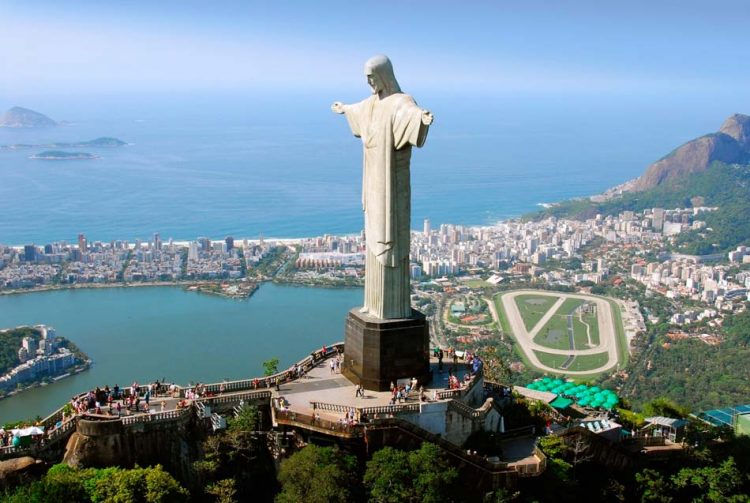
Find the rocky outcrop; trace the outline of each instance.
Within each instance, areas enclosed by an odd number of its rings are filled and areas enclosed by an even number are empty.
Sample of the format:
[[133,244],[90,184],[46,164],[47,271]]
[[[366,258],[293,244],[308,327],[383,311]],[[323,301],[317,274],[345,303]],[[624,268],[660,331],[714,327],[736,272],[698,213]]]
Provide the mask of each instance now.
[[741,114],[734,114],[725,121],[720,128],[720,132],[725,134],[735,139],[744,150],[750,151],[750,116]]
[[191,465],[202,436],[200,427],[196,429],[192,423],[193,414],[187,414],[174,421],[165,421],[143,422],[126,425],[119,419],[82,419],[78,421],[77,429],[68,441],[63,461],[68,465],[82,468],[91,467],[100,468],[110,466],[132,467],[136,464],[143,466],[162,465],[181,480],[189,480]]
[[726,163],[744,162],[750,158],[750,116],[739,114],[735,114],[725,121],[719,132],[706,135],[690,141],[681,146],[665,157],[651,165],[641,177],[633,185],[632,190],[637,191],[647,190],[663,184],[673,182],[695,173],[699,173],[707,170],[713,162],[718,161]]
[[0,489],[15,487],[39,475],[44,472],[46,467],[43,462],[32,457],[26,456],[0,462]]
[[19,128],[44,127],[57,126],[56,122],[45,115],[35,111],[21,107],[13,107],[0,116],[0,127]]

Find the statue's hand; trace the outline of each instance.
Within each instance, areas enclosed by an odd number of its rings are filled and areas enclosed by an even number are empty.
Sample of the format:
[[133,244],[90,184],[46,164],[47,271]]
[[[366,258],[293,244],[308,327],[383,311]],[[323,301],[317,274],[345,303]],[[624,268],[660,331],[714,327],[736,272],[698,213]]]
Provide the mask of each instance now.
[[422,114],[422,122],[423,124],[428,126],[433,122],[434,118],[431,112],[423,109]]
[[344,105],[340,102],[337,101],[332,104],[331,109],[334,112],[338,114],[343,114],[344,112]]

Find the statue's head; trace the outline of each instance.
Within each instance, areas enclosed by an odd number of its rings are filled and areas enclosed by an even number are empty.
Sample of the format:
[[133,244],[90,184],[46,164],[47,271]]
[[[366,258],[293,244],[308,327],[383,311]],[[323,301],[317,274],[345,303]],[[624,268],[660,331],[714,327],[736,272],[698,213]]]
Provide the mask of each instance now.
[[399,85],[395,78],[391,61],[385,55],[378,55],[369,59],[365,64],[365,74],[369,84],[372,89],[373,94],[377,94],[383,98],[392,94],[401,92]]

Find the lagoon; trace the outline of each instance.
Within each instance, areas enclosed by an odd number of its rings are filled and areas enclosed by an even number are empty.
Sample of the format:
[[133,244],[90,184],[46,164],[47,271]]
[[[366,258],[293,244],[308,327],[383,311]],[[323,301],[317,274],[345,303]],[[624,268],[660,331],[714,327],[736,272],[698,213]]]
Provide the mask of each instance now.
[[214,382],[262,375],[262,362],[272,357],[280,358],[280,368],[284,368],[325,344],[342,341],[345,316],[350,308],[362,302],[362,292],[360,288],[338,289],[286,286],[265,282],[250,299],[237,300],[187,292],[178,287],[143,287],[64,290],[5,296],[0,296],[0,328],[39,324],[53,326],[59,335],[70,339],[92,358],[94,363],[89,370],[43,387],[35,388],[0,401],[0,423],[46,415],[67,401],[74,394],[104,384],[126,386],[134,381],[149,382],[157,379],[184,384],[191,382]]

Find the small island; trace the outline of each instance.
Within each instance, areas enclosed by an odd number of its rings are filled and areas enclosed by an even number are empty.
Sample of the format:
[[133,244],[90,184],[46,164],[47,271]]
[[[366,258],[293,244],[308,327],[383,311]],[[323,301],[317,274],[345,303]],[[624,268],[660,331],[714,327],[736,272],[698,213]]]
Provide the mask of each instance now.
[[211,295],[215,295],[227,298],[242,299],[248,298],[257,290],[259,285],[255,282],[217,282],[208,281],[204,282],[193,283],[185,286],[185,291],[192,291]]
[[23,326],[0,330],[0,398],[37,386],[42,386],[87,369],[92,361],[74,343],[63,337],[58,336],[53,328],[43,325]]
[[57,126],[58,123],[45,115],[35,111],[21,107],[16,106],[6,111],[0,118],[0,127],[15,128],[27,128],[44,127]]
[[59,142],[44,144],[18,144],[0,145],[0,150],[21,150],[35,148],[57,149],[72,148],[113,148],[125,146],[127,143],[117,138],[109,137],[100,137],[92,140],[75,142]]
[[99,159],[97,155],[85,152],[76,152],[54,151],[46,151],[32,155],[28,158],[38,160],[82,160]]

